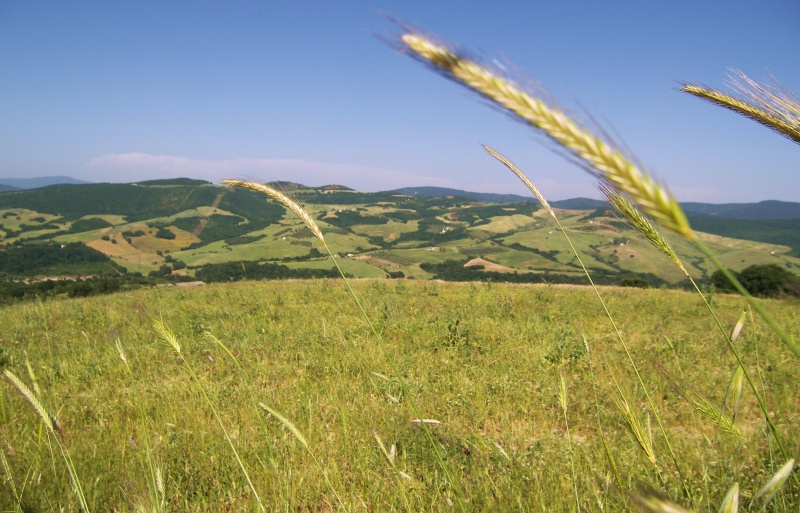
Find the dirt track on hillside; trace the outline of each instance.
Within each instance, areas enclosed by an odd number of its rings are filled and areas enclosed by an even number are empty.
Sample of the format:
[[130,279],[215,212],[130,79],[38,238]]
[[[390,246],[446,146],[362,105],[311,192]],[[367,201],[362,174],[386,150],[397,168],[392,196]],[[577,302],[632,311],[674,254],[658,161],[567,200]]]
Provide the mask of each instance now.
[[[193,230],[192,234],[199,238],[199,236],[208,224],[208,220],[207,216],[200,219],[197,227]],[[211,208],[217,208],[220,202],[226,191],[221,191],[216,197],[212,203]]]

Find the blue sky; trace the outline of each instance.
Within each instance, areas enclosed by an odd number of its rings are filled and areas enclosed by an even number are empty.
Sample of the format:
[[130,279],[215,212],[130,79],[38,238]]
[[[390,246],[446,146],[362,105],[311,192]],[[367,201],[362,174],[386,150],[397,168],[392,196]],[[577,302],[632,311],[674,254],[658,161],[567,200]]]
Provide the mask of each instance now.
[[89,181],[123,182],[182,176],[218,181],[224,178],[295,181],[309,185],[340,183],[366,192],[427,184],[478,191],[527,194],[515,177],[482,151],[480,144],[488,144],[518,164],[551,200],[582,196],[598,197],[590,176],[563,159],[525,127],[491,109],[469,93],[439,77],[374,37],[398,35],[400,29],[379,14],[384,12],[492,61],[497,60],[526,80],[535,81],[572,112],[588,112],[630,149],[647,171],[665,183],[680,200],[720,203],[772,200],[800,201],[800,147],[758,125],[677,91],[680,80],[725,87],[728,68],[737,68],[759,81],[771,74],[791,90],[800,91],[800,4],[795,0],[753,1],[472,1],[450,2],[370,0],[332,1],[239,2],[85,1],[72,2],[4,1],[0,10],[0,177],[19,178],[62,174]]

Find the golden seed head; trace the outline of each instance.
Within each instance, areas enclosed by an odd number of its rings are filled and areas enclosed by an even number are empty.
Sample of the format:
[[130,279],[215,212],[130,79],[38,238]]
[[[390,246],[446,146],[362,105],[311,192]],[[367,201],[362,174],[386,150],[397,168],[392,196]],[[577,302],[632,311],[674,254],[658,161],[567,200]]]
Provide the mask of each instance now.
[[432,65],[449,78],[469,88],[506,110],[514,116],[528,124],[577,157],[586,165],[600,172],[602,177],[640,204],[646,212],[665,226],[688,239],[695,238],[681,207],[668,191],[639,169],[619,151],[575,122],[564,112],[550,105],[542,99],[520,88],[509,80],[490,69],[476,62],[458,55],[420,35],[411,33],[400,36],[401,42],[417,57]]
[[324,238],[320,229],[314,220],[299,203],[292,199],[280,190],[268,185],[255,182],[241,180],[227,179],[221,182],[226,185],[244,188],[259,192],[277,201],[293,212],[297,217],[301,219],[304,223],[319,240],[324,243]]

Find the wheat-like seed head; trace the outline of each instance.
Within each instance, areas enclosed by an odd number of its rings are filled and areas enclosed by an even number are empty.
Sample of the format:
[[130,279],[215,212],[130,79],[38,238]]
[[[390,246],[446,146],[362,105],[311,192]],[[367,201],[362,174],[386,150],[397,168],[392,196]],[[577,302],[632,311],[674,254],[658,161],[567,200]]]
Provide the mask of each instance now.
[[735,97],[712,89],[694,85],[685,85],[680,90],[743,115],[775,131],[796,142],[800,142],[800,128],[792,125],[784,121],[765,110],[744,100]]
[[731,332],[730,337],[730,341],[733,342],[737,340],[740,335],[744,325],[746,318],[747,314],[747,310],[744,310],[740,316]]
[[648,241],[657,249],[669,257],[684,274],[689,278],[689,273],[683,265],[675,251],[664,236],[644,213],[625,195],[620,193],[617,189],[610,187],[605,183],[601,183],[599,187],[600,191],[606,198],[610,206],[620,214],[635,229]]
[[374,437],[381,451],[391,466],[394,467],[394,455],[389,452],[386,448],[382,440],[376,431],[373,432]]
[[739,71],[733,70],[732,87],[742,93],[743,97],[737,97],[704,86],[685,84],[680,90],[707,101],[731,110],[751,119],[775,131],[794,142],[800,143],[800,101],[795,95],[780,87],[759,84]]
[[651,513],[693,513],[693,511],[689,510],[674,502],[661,493],[649,488],[632,495],[632,497],[644,511]]
[[681,396],[695,408],[701,415],[724,431],[742,440],[741,433],[734,423],[732,419],[713,402],[704,395],[693,389],[677,376],[663,368],[659,368],[660,373],[669,381]]
[[487,152],[506,166],[523,182],[539,201],[553,219],[556,219],[555,213],[545,198],[534,184],[529,180],[527,176],[505,157],[488,146],[484,145],[482,146]]
[[567,394],[566,383],[563,374],[559,374],[559,390],[558,395],[560,404],[565,416],[566,416],[568,408]]
[[15,481],[14,481],[12,472],[6,458],[3,450],[0,450],[0,462],[3,468],[5,477],[5,482],[10,483],[13,494],[18,503],[20,500],[19,494],[18,494]]
[[418,34],[408,33],[399,37],[402,44],[418,58],[430,64],[445,76],[475,91],[533,127],[570,152],[587,166],[599,172],[601,177],[634,199],[650,215],[670,229],[689,239],[695,238],[683,211],[678,203],[666,189],[655,182],[619,151],[575,122],[562,111],[549,105],[542,99],[523,90],[504,77],[472,60],[462,57]]
[[[645,432],[641,424],[637,415],[633,410],[628,399],[619,384],[614,373],[609,366],[608,371],[614,384],[614,389],[609,392],[612,402],[620,414],[627,428],[649,460],[654,467],[658,470],[656,456],[650,439]],[[616,464],[612,466],[616,476]],[[608,457],[611,458],[608,448],[606,447]]]
[[655,466],[657,460],[651,444],[640,422],[638,417],[631,407],[629,402],[619,388],[617,391],[610,394],[613,403],[620,414],[626,426],[650,462]]
[[156,488],[163,501],[165,494],[165,488],[161,468],[157,466],[155,469],[155,476]]
[[39,416],[44,425],[51,431],[60,431],[61,429],[55,415],[41,400],[38,395],[32,391],[14,374],[9,370],[5,370],[4,374],[8,380],[12,383],[28,402]]
[[741,365],[738,365],[732,376],[726,395],[730,395],[731,399],[732,421],[735,422],[737,416],[740,408],[743,392],[743,386],[744,370]]
[[310,453],[310,448],[307,441],[303,435],[295,425],[291,421],[275,410],[264,404],[259,402],[257,406],[279,420]]
[[494,445],[498,451],[506,460],[511,461],[511,459],[507,452],[504,449],[499,443],[495,442]]
[[441,424],[441,422],[435,419],[413,419],[409,421],[413,425],[419,426],[423,424],[430,425],[437,425]]
[[739,504],[739,488],[738,483],[734,483],[731,487],[720,505],[719,513],[737,513]]
[[118,354],[118,356],[123,363],[128,367],[128,363],[127,354],[125,350],[119,337],[115,340],[115,346],[117,350]]
[[156,331],[162,339],[166,342],[180,355],[181,351],[180,343],[174,333],[173,334],[159,318],[154,321],[154,327]]
[[304,223],[321,242],[325,243],[323,235],[320,229],[314,220],[297,201],[294,200],[281,191],[271,186],[254,182],[241,180],[227,179],[221,182],[226,185],[245,188],[261,193],[277,201],[290,210],[299,218],[304,222]]
[[33,386],[33,392],[38,396],[42,395],[35,372],[29,360],[26,351],[25,354],[25,363],[28,374],[30,379]]
[[765,497],[763,507],[759,510],[763,512],[768,504],[774,496],[783,486],[794,468],[795,460],[791,458],[787,463],[782,466],[760,490],[756,494],[751,501],[750,506],[752,510],[752,504],[761,497]]

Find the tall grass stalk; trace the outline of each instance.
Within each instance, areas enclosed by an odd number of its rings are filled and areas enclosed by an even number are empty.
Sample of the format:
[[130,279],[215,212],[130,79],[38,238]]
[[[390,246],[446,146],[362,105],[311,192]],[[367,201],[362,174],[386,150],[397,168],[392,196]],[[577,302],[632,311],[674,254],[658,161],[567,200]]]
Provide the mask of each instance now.
[[640,492],[632,495],[632,497],[639,506],[641,510],[651,513],[693,513],[693,512],[674,502],[666,497],[662,494],[654,490],[648,488],[640,491]]
[[[693,287],[711,316],[730,350],[735,357],[738,367],[736,372],[746,379],[757,400],[760,409],[770,430],[775,438],[784,458],[789,458],[776,427],[770,417],[765,403],[746,369],[739,352],[733,343],[738,336],[742,328],[744,320],[742,316],[729,333],[725,328],[703,292],[688,272],[668,240],[637,206],[625,195],[612,188],[602,185],[598,187],[611,206],[641,235],[657,249],[664,254],[682,271]],[[700,408],[699,411],[708,411],[708,408]],[[741,389],[737,395],[741,400]],[[689,397],[683,396],[690,401]]]
[[705,86],[690,84],[684,84],[681,91],[735,112],[761,124],[787,138],[800,144],[800,101],[795,95],[779,84],[759,84],[738,70],[731,70],[731,86],[740,93],[737,97]]
[[321,472],[326,483],[334,495],[341,506],[346,511],[350,511],[346,504],[341,497],[332,483],[327,472],[316,457],[302,433],[291,421],[281,414],[263,403],[258,403],[258,407],[262,409],[266,412],[280,421],[282,425],[288,429],[292,434],[303,446],[309,454],[318,470]]
[[[556,223],[587,278],[624,351],[640,385],[656,420],[672,461],[680,477],[684,493],[687,497],[691,496],[682,471],[672,447],[659,414],[630,351],[607,306],[578,252],[559,220],[554,211],[535,185],[530,181],[524,173],[505,157],[489,147],[484,145],[484,149],[508,168],[526,185],[542,204],[550,216]],[[655,457],[652,453],[647,456],[655,466]]]
[[696,239],[694,243],[713,264],[720,270],[747,302],[767,323],[771,328],[781,339],[784,343],[796,356],[800,357],[800,348],[761,305],[745,288],[741,283],[729,269],[723,265],[719,259],[700,239]]
[[[145,462],[147,466],[148,474],[148,491],[150,502],[151,510],[157,513],[161,512],[164,508],[166,499],[163,481],[160,477],[161,472],[158,466],[154,462],[152,456],[152,450],[147,422],[147,416],[142,402],[137,393],[136,407],[138,411],[140,424],[140,429],[145,452]],[[124,347],[120,338],[116,338],[115,345],[119,358],[125,368],[129,378],[134,381],[134,375],[128,361],[128,354]]]
[[400,36],[398,45],[445,77],[479,94],[549,139],[580,165],[609,185],[627,195],[649,215],[663,225],[696,245],[732,282],[795,355],[800,357],[800,348],[749,294],[692,230],[683,210],[670,192],[644,172],[620,150],[573,119],[565,112],[543,98],[520,87],[497,71],[452,51],[448,47],[418,33],[411,32]]
[[568,404],[566,383],[563,374],[559,374],[559,389],[558,396],[560,405],[563,413],[566,432],[567,445],[569,456],[570,465],[576,504],[576,513],[580,513],[581,509],[580,502],[580,497],[577,482],[572,444],[568,416]]
[[593,353],[590,349],[589,343],[585,334],[583,334],[583,340],[588,360],[594,398],[595,410],[595,415],[597,424],[604,450],[605,455],[608,462],[617,487],[620,491],[624,489],[623,483],[615,459],[611,450],[601,422],[600,413],[599,396],[597,386],[597,381],[594,372]]
[[729,490],[720,505],[719,513],[737,513],[739,504],[739,487],[738,483],[734,483]]
[[253,382],[250,375],[242,365],[237,356],[228,348],[226,344],[211,332],[206,330],[203,335],[207,340],[222,350],[225,355],[235,364],[239,373],[244,376],[244,385],[246,390],[255,415],[263,429],[265,437],[267,436],[266,424],[263,420],[263,417],[258,406],[258,402],[253,394],[251,383]]
[[5,452],[2,450],[0,450],[0,464],[2,464],[4,474],[5,478],[4,481],[11,484],[10,485],[18,509],[22,509],[22,499],[20,494],[17,489],[16,484],[14,480],[12,472],[5,456]]
[[[765,402],[767,399],[767,388],[761,369],[762,367],[760,359],[759,340],[759,335],[755,327],[754,317],[751,309],[748,309],[748,313],[753,333],[756,370],[760,386]],[[767,438],[770,460],[770,468],[773,472],[775,469],[775,454],[772,439],[768,435]],[[770,426],[770,420],[768,417],[765,421],[768,430]],[[795,477],[795,482],[798,483],[799,479]]]
[[684,213],[677,201],[667,190],[642,171],[618,149],[573,120],[567,113],[528,91],[521,88],[499,73],[473,60],[464,57],[417,33],[408,33],[400,36],[401,45],[411,52],[412,56],[434,67],[436,71],[488,99],[566,150],[583,165],[600,172],[600,177],[631,196],[651,215],[666,226],[689,239],[695,238]]
[[181,350],[180,344],[177,338],[166,326],[161,319],[155,319],[153,322],[155,330],[161,338],[171,346],[181,360],[214,416],[223,433],[224,437],[228,444],[247,483],[250,490],[262,512],[266,513],[266,510],[235,447],[231,438],[218,412],[192,367],[184,356]]
[[55,413],[42,401],[39,395],[32,391],[15,375],[9,370],[5,370],[4,374],[6,377],[27,401],[37,414],[46,430],[48,437],[48,442],[52,437],[59,449],[66,466],[70,479],[71,486],[78,500],[79,505],[82,511],[89,513],[89,507],[78,476],[70,455],[67,449],[62,443],[58,436],[61,434],[61,428],[58,423]]
[[[231,186],[245,188],[259,192],[280,203],[297,215],[318,239],[331,259],[344,282],[349,294],[376,341],[383,355],[397,379],[404,396],[408,399],[410,406],[417,419],[423,418],[400,370],[386,347],[382,337],[378,332],[351,286],[350,282],[327,244],[322,232],[314,220],[299,203],[288,196],[283,192],[269,185],[243,180],[226,179],[221,183]],[[454,481],[446,465],[441,451],[430,429],[426,424],[422,422],[421,426],[434,452],[434,456],[448,483],[454,492],[454,496],[461,512],[465,512],[466,508],[463,501],[461,488],[459,483]]]
[[609,370],[615,389],[610,395],[612,402],[620,414],[623,421],[641,449],[658,474],[663,485],[664,480],[658,467],[657,460],[650,438],[642,426],[637,414],[631,406],[629,401],[616,378],[613,371]]
[[762,512],[764,511],[769,503],[783,486],[794,469],[795,459],[791,459],[786,462],[754,496],[750,503],[750,508],[759,499],[764,497],[763,504],[760,510]]
[[658,367],[662,374],[672,385],[681,396],[703,417],[723,430],[742,441],[742,436],[739,430],[734,424],[732,419],[719,407],[709,399],[691,387],[683,380],[674,374],[663,368]]
[[[401,495],[406,511],[411,511],[411,507],[408,498],[403,481],[412,481],[411,476],[398,469],[396,465],[396,447],[393,443],[388,451],[383,441],[380,437],[377,432],[373,431],[373,435],[380,449],[396,478]],[[507,453],[506,458],[508,459]]]

